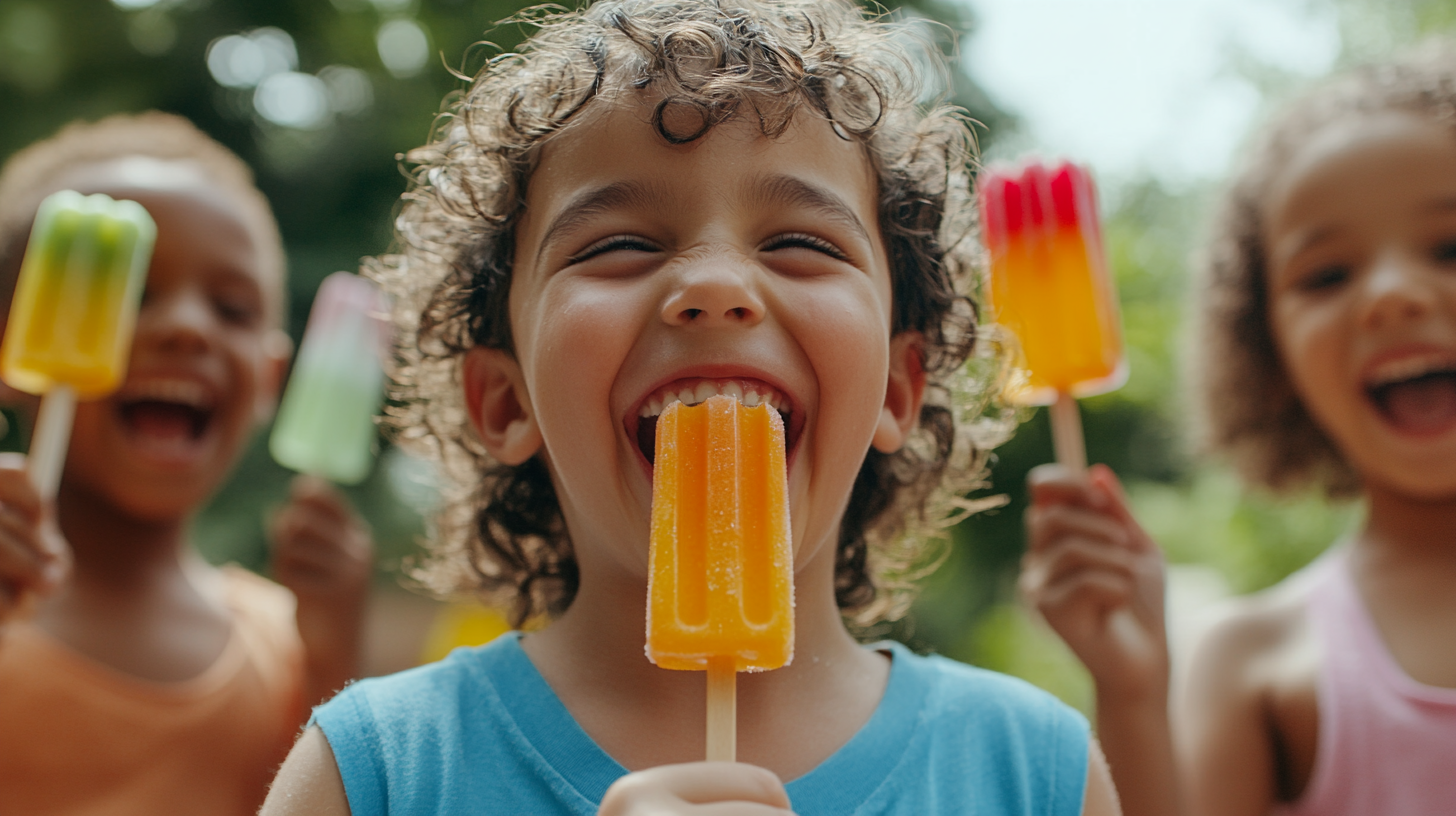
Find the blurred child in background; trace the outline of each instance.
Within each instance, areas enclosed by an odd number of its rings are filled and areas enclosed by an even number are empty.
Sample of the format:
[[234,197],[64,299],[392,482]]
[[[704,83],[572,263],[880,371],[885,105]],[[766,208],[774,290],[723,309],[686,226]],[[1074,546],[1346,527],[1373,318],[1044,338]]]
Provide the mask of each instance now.
[[[404,440],[442,459],[450,483],[427,574],[445,588],[485,590],[513,602],[516,626],[530,618],[544,625],[405,673],[359,682],[319,709],[277,779],[263,813],[720,814],[1115,814],[1106,771],[1079,715],[1028,684],[891,644],[859,645],[844,620],[878,621],[907,601],[926,534],[938,529],[983,461],[959,398],[971,390],[964,364],[975,343],[968,171],[971,134],[954,112],[918,106],[920,83],[905,31],[840,0],[626,0],[532,18],[536,32],[520,53],[494,60],[453,103],[433,141],[408,156],[417,166],[398,221],[400,255],[377,260],[371,271],[393,294],[402,343],[395,420]],[[738,762],[704,762],[704,674],[658,669],[644,655],[654,428],[664,405],[715,396],[772,404],[785,418],[794,579],[795,654],[789,666],[738,677]],[[980,430],[1005,431],[993,415]]]
[[1197,373],[1209,447],[1230,456],[1252,485],[1282,491],[1317,485],[1333,496],[1360,496],[1367,510],[1363,528],[1285,583],[1240,601],[1198,647],[1168,722],[1168,654],[1162,621],[1162,567],[1158,549],[1137,526],[1111,472],[1100,467],[1083,483],[1050,466],[1034,474],[1023,588],[1091,672],[1096,683],[1099,730],[1127,813],[1253,816],[1267,813],[1448,815],[1456,802],[1456,106],[1456,54],[1440,49],[1340,77],[1293,105],[1265,132],[1226,194],[1202,268]]
[[65,470],[53,507],[41,504],[17,454],[0,463],[0,810],[19,814],[253,814],[307,711],[356,675],[372,556],[371,533],[335,490],[313,479],[295,480],[289,502],[273,517],[274,572],[283,588],[236,566],[213,568],[195,550],[188,525],[234,467],[254,431],[271,418],[291,347],[284,331],[285,267],[281,238],[269,207],[242,161],[180,117],[153,113],[74,124],[13,156],[0,175],[0,315],[7,314],[31,221],[42,197],[63,188],[139,201],[159,227],[125,382],[113,396],[78,406]]

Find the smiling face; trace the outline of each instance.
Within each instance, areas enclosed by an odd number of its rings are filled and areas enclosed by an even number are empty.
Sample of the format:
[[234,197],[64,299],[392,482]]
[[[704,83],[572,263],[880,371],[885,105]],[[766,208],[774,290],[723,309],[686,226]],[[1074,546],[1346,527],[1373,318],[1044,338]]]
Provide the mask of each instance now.
[[1447,126],[1404,112],[1386,112],[1347,119],[1327,127],[1310,139],[1271,188],[1266,203],[1265,245],[1268,249],[1268,315],[1282,359],[1304,404],[1369,487],[1424,498],[1456,498],[1456,137]]
[[[124,384],[112,396],[78,406],[62,491],[109,504],[132,517],[157,521],[183,518],[200,507],[227,475],[258,422],[270,416],[288,346],[278,327],[283,273],[267,262],[259,234],[236,202],[187,163],[129,159],[80,169],[65,181],[86,193],[98,192],[140,202],[157,222],[157,238],[137,320],[134,343]],[[138,177],[137,161],[157,165]],[[152,181],[141,187],[135,180],[144,177]]]
[[[765,138],[749,122],[733,119],[687,145],[670,146],[649,125],[650,107],[612,107],[547,144],[531,181],[520,226],[509,302],[516,356],[478,348],[466,362],[467,405],[495,457],[512,464],[538,453],[548,464],[584,575],[605,560],[645,581],[652,478],[651,445],[657,414],[674,399],[695,404],[716,393],[773,405],[785,418],[792,526],[799,564],[834,549],[838,522],[869,445],[893,451],[913,423],[919,400],[918,348],[909,334],[891,340],[891,280],[876,220],[876,180],[858,144],[838,139],[826,123],[802,116],[780,139]],[[521,406],[502,412],[491,394],[513,393]]]

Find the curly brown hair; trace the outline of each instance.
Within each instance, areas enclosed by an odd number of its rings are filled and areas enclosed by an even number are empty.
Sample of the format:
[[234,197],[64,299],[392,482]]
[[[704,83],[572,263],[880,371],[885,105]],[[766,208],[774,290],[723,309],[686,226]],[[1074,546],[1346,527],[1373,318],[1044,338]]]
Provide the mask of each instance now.
[[1194,349],[1200,442],[1204,449],[1228,456],[1248,482],[1283,494],[1315,485],[1331,497],[1351,497],[1362,489],[1359,476],[1300,401],[1274,341],[1268,321],[1263,207],[1271,186],[1298,151],[1326,126],[1353,117],[1388,111],[1406,111],[1451,126],[1456,125],[1456,50],[1448,43],[1432,43],[1398,61],[1361,67],[1324,83],[1292,104],[1257,139],[1223,196],[1209,240],[1199,261],[1198,324]]
[[953,110],[916,104],[920,88],[906,28],[836,0],[607,0],[574,12],[533,10],[511,21],[536,29],[520,51],[492,58],[444,108],[428,144],[405,155],[413,181],[398,216],[395,253],[366,261],[365,270],[394,296],[399,341],[388,418],[400,443],[440,461],[445,501],[432,527],[428,556],[412,575],[442,594],[472,591],[512,604],[513,624],[564,612],[578,588],[577,566],[547,468],[538,457],[514,467],[492,461],[468,426],[459,383],[459,359],[473,346],[513,350],[508,307],[515,233],[530,177],[544,143],[576,122],[593,102],[616,91],[640,91],[657,102],[652,122],[668,143],[692,142],[731,117],[748,117],[770,139],[784,133],[796,115],[822,116],[840,137],[861,144],[878,177],[878,215],[893,274],[893,332],[922,332],[928,395],[911,442],[893,456],[870,450],[857,477],[841,526],[836,563],[836,597],[841,609],[860,623],[901,614],[912,596],[914,579],[935,559],[928,542],[968,505],[958,497],[980,477],[986,449],[1006,436],[1010,417],[991,402],[1007,370],[997,343],[978,343],[974,292],[976,251],[968,175],[974,144],[965,119]]

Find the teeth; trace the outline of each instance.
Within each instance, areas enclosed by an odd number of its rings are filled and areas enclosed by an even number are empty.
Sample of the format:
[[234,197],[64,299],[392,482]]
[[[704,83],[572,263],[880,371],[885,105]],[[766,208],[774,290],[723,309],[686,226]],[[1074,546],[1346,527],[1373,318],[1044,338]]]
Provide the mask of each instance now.
[[644,417],[658,416],[669,406],[675,402],[681,402],[686,405],[697,405],[716,395],[724,395],[739,400],[746,408],[766,404],[781,412],[790,411],[790,403],[786,396],[770,388],[741,382],[736,380],[720,381],[703,380],[691,387],[678,387],[673,390],[667,390],[651,395],[639,409],[639,416]]

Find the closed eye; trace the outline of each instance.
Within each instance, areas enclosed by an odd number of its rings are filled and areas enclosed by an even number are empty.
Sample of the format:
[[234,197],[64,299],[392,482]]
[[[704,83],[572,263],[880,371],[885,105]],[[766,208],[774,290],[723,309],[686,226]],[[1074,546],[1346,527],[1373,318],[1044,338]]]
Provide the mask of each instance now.
[[1306,291],[1313,292],[1328,289],[1339,286],[1349,279],[1352,269],[1346,264],[1328,264],[1317,268],[1302,276],[1297,283],[1297,288]]
[[625,235],[615,235],[596,241],[567,259],[567,265],[573,265],[610,252],[622,251],[645,252],[651,253],[660,251],[659,247],[637,236]]
[[824,254],[841,261],[848,261],[848,256],[831,242],[814,235],[796,232],[776,236],[770,239],[760,247],[760,251],[770,252],[783,249],[796,248],[807,248]]

